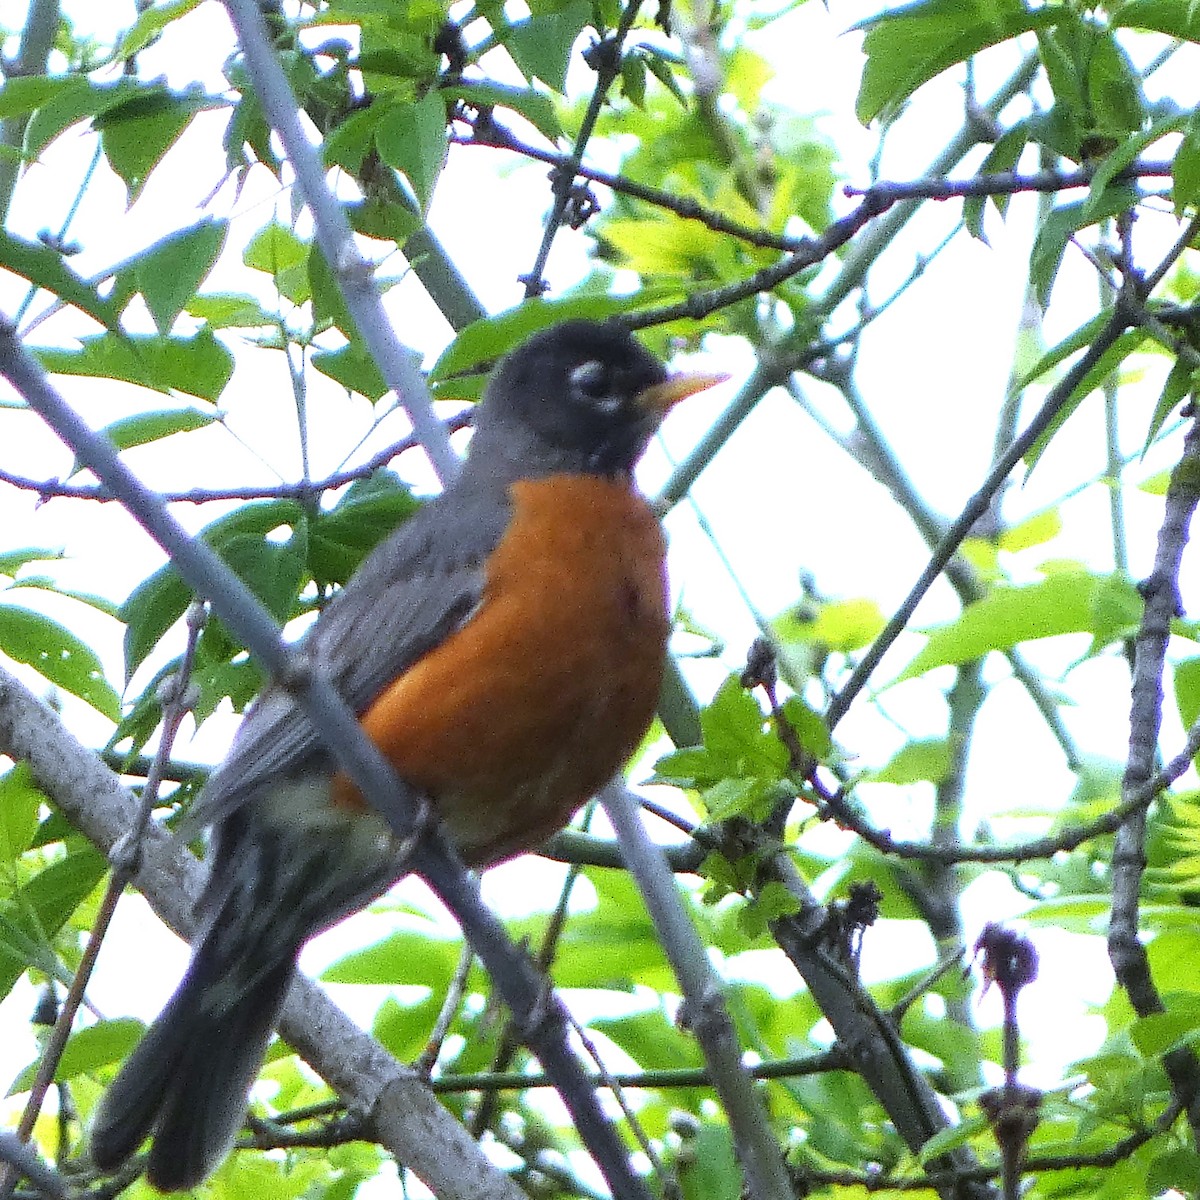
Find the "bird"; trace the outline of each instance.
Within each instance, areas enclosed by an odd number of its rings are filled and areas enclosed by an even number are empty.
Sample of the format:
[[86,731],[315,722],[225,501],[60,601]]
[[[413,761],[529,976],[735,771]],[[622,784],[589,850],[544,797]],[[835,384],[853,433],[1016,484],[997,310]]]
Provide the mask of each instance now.
[[[537,332],[503,359],[490,376],[477,409],[466,461],[458,477],[379,545],[323,610],[299,646],[309,665],[331,681],[403,780],[428,800],[465,864],[482,869],[539,846],[620,769],[649,728],[658,698],[670,629],[663,532],[656,513],[634,484],[633,469],[673,404],[724,380],[723,374],[671,373],[629,331],[616,324],[573,319]],[[286,688],[272,683],[249,708],[227,756],[204,785],[188,818],[192,827],[212,826],[211,871],[197,906],[198,928],[189,965],[177,989],[106,1090],[92,1121],[89,1153],[97,1169],[112,1173],[152,1135],[145,1176],[163,1193],[197,1186],[223,1161],[244,1121],[247,1103],[306,940],[383,893],[403,873],[395,835],[336,764]]]

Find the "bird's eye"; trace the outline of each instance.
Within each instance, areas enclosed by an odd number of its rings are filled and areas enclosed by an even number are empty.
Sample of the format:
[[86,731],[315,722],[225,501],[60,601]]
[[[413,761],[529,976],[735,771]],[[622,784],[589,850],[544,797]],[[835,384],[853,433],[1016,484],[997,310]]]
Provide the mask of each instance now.
[[603,363],[597,360],[589,360],[571,370],[569,377],[573,389],[588,399],[599,400],[606,396],[609,388],[608,373]]

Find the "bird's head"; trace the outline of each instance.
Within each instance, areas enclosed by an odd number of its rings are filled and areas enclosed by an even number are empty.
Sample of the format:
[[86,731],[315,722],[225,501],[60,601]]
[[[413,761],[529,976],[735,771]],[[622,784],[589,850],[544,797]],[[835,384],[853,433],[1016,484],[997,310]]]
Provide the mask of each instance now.
[[630,472],[667,412],[680,400],[721,382],[726,376],[696,373],[673,375],[626,330],[616,325],[575,319],[541,331],[511,353],[495,369],[485,391],[476,420],[476,439],[505,445],[510,463],[543,471],[583,471],[612,475]]

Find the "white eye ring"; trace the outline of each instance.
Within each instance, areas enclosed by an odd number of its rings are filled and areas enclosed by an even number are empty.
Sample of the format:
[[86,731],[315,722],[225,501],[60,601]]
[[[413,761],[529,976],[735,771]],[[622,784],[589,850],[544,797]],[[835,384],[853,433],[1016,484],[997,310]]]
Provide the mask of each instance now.
[[602,390],[607,382],[605,366],[598,360],[589,360],[572,369],[569,374],[570,383],[574,389],[589,399],[600,399],[604,394]]

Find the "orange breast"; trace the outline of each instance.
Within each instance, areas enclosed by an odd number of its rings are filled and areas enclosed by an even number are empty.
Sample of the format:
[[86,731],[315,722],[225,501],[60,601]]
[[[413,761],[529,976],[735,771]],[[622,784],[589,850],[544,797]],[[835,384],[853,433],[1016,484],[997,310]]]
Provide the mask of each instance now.
[[[481,606],[464,627],[419,661],[375,701],[362,718],[363,727],[405,779],[435,799],[459,852],[474,866],[492,863],[534,846],[565,824],[578,806],[611,777],[636,746],[649,724],[658,698],[668,632],[663,534],[650,506],[626,484],[588,476],[561,475],[512,485],[513,520],[490,561]],[[335,778],[335,800],[353,805],[359,799],[348,779]]]

